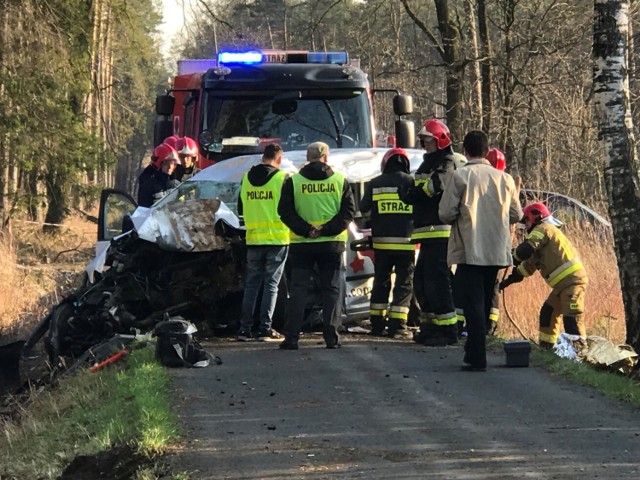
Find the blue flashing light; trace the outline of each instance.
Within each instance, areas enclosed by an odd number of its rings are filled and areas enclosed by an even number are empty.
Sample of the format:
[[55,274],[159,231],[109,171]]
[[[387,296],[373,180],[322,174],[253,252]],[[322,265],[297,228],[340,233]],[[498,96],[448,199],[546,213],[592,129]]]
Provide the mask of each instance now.
[[247,51],[245,52],[220,52],[218,55],[218,64],[258,64],[263,62],[263,54],[258,51]]
[[307,57],[307,62],[310,63],[337,64],[348,64],[348,52],[308,52]]

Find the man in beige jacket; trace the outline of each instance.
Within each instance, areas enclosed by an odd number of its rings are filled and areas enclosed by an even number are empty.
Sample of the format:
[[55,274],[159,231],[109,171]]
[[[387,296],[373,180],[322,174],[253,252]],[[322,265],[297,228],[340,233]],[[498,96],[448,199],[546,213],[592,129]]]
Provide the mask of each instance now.
[[499,269],[512,265],[510,225],[519,221],[522,216],[522,210],[514,180],[510,175],[494,168],[485,157],[488,150],[488,138],[482,131],[470,131],[463,140],[464,153],[468,160],[468,164],[452,173],[447,180],[439,207],[439,216],[442,222],[453,225],[448,245],[447,260],[449,265],[457,265],[453,285],[453,292],[456,308],[463,310],[469,334],[466,341],[463,371],[486,371],[486,320],[489,314],[494,287]]

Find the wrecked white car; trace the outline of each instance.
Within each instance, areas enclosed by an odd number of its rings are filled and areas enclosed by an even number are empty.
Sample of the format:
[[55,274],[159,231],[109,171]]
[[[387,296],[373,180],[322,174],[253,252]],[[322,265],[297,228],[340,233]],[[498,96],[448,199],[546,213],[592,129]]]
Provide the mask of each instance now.
[[[96,258],[87,266],[87,284],[58,305],[50,316],[46,344],[51,356],[77,356],[96,343],[114,334],[149,330],[166,315],[178,314],[197,324],[200,331],[210,335],[214,329],[237,328],[240,316],[245,262],[244,227],[235,209],[243,174],[260,161],[261,155],[249,155],[226,160],[205,169],[173,190],[150,208],[138,207],[128,194],[114,190],[104,190],[101,198]],[[343,321],[349,323],[368,318],[373,269],[371,252],[358,252],[346,249],[346,295]],[[331,167],[345,175],[351,184],[357,203],[362,195],[365,182],[379,174],[380,163],[386,149],[342,150],[330,156]],[[312,286],[309,293],[306,324],[309,328],[321,320],[319,289]],[[306,162],[306,151],[286,152],[281,168],[294,173]],[[288,288],[284,275],[274,318],[276,329],[283,323]],[[349,226],[349,242],[363,238],[357,220]],[[414,170],[422,162],[422,150],[408,150]]]

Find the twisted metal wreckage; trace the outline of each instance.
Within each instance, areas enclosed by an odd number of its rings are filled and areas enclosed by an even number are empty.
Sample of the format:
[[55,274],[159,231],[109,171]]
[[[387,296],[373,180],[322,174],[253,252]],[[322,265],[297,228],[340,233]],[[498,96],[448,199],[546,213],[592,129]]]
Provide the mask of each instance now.
[[[180,315],[194,323],[203,334],[210,335],[214,329],[235,326],[240,316],[245,260],[244,230],[234,212],[243,173],[260,160],[260,155],[246,155],[227,160],[207,168],[179,186],[150,208],[138,207],[128,194],[114,190],[103,190],[100,208],[96,256],[87,267],[84,284],[52,309],[27,339],[21,353],[26,355],[42,337],[51,364],[63,368],[114,336],[151,332],[159,322],[171,316]],[[373,271],[372,252],[346,250],[345,322],[352,322],[368,318],[369,300]],[[357,150],[344,149],[331,157],[331,167],[346,174],[358,200],[365,182],[378,174],[380,161],[386,149]],[[591,210],[568,198],[570,202],[558,203],[556,210],[566,212],[571,219],[583,216],[591,223],[600,223]],[[281,168],[294,172],[306,162],[305,151],[288,152]],[[318,293],[312,286],[308,302],[308,324],[319,318]],[[276,309],[275,327],[283,318],[287,294],[285,274]],[[365,235],[354,223],[349,228],[349,242],[362,241]],[[414,171],[422,160],[422,151],[407,150]],[[21,352],[20,348],[6,347],[7,352]]]
[[[180,315],[192,322],[206,335],[217,329],[235,326],[240,316],[245,258],[244,230],[234,210],[243,172],[260,160],[260,155],[249,155],[229,160],[206,169],[179,186],[150,208],[138,207],[126,193],[115,190],[102,191],[96,255],[87,268],[84,284],[51,310],[40,323],[25,344],[24,351],[28,352],[43,337],[47,354],[54,365],[78,358],[91,348],[116,335],[151,332],[158,323],[169,316]],[[345,322],[365,319],[368,315],[368,300],[373,272],[373,265],[370,253],[347,251]],[[349,177],[357,197],[364,182],[377,174],[384,149],[375,149],[364,155],[361,151],[337,155],[332,162]],[[311,287],[308,303],[308,325],[319,319],[319,292]],[[282,167],[294,173],[307,157],[303,152],[290,152]],[[273,325],[282,321],[287,293],[285,275]],[[349,241],[363,240],[364,234],[354,224],[349,227]],[[416,164],[421,160],[421,151],[413,154]]]

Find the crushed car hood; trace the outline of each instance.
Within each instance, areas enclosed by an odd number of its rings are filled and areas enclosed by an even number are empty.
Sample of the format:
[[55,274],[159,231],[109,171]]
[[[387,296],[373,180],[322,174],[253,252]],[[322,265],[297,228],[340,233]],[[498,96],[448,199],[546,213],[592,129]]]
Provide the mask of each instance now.
[[[330,151],[328,163],[334,170],[340,172],[351,182],[360,182],[367,181],[380,174],[381,161],[388,148],[376,148],[372,149],[342,149]],[[222,161],[199,172],[188,181],[206,180],[215,181],[240,182],[243,174],[253,166],[261,161],[261,155],[245,155]],[[291,172],[297,172],[306,162],[306,150],[284,152],[283,160],[280,169]],[[411,162],[411,171],[415,171],[422,162],[424,151],[416,149],[405,149]]]
[[[221,201],[212,199],[198,199],[170,202],[163,199],[151,208],[138,207],[132,216],[135,228],[140,238],[155,243],[163,249],[191,252],[208,251],[223,248],[223,240],[214,234],[215,223],[222,221],[236,228],[243,228],[234,212]],[[354,149],[340,150],[330,154],[329,165],[336,171],[343,173],[349,182],[365,182],[380,174],[380,166],[382,158],[388,148],[366,150]],[[261,161],[261,155],[248,155],[237,157],[220,162],[199,172],[186,182],[216,182],[239,183],[246,172]],[[297,172],[306,162],[306,151],[286,152],[280,168],[289,172]],[[422,162],[422,150],[408,150],[413,170]]]
[[[235,211],[218,198],[186,198],[170,193],[151,207],[137,207],[130,217],[139,238],[157,245],[163,250],[185,252],[206,252],[225,248],[225,239],[215,234],[217,222],[222,222],[236,229],[243,229]],[[365,182],[380,174],[380,165],[387,148],[373,149],[343,149],[331,151],[328,164],[336,171],[340,172],[352,183]],[[208,182],[239,184],[245,172],[261,161],[261,154],[235,157],[215,164],[199,172],[185,182],[178,189],[198,186]],[[108,249],[109,242],[101,241],[96,246],[96,255],[86,269],[89,279],[93,282],[94,272],[103,272]],[[291,173],[297,172],[306,162],[306,150],[285,152],[280,168]],[[423,150],[405,149],[411,161],[411,171],[417,169],[423,159]]]

